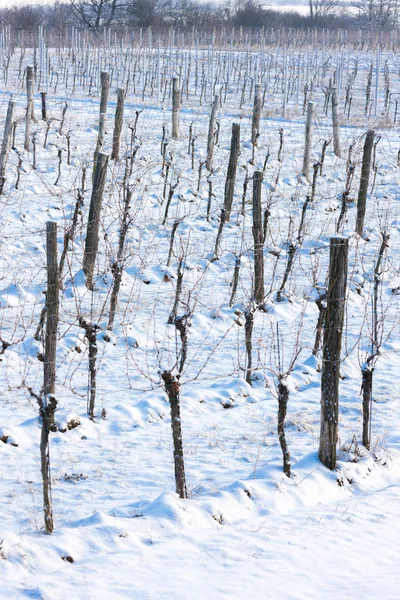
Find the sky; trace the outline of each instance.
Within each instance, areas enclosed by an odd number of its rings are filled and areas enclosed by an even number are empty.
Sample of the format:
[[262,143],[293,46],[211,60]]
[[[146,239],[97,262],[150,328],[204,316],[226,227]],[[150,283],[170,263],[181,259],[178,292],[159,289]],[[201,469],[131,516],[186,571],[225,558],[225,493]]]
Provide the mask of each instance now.
[[[296,9],[296,8],[308,5],[308,0],[298,0],[296,3],[292,0],[265,0],[260,2],[271,6],[280,5],[285,6],[285,9],[292,8]],[[54,0],[0,0],[0,8],[8,8],[12,6],[19,5],[53,3]],[[225,1],[223,0],[214,0],[216,3]]]
[[[308,9],[308,0],[298,0],[297,2],[292,0],[258,0],[267,7],[272,7],[281,6],[284,11],[292,10],[296,11],[303,12]],[[54,2],[54,0],[0,0],[0,8],[9,8],[13,6],[19,5],[40,4],[50,4]],[[217,3],[220,3],[226,0],[213,0]]]

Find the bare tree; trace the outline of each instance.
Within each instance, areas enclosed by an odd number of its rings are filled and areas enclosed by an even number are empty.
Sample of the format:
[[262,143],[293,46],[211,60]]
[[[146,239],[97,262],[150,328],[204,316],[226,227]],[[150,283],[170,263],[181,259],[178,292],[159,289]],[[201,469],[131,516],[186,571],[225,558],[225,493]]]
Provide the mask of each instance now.
[[337,0],[309,0],[310,16],[311,20],[316,23],[322,19],[335,13],[338,7],[338,3]]
[[398,4],[397,0],[354,0],[351,4],[356,10],[358,19],[364,24],[374,29],[379,29],[396,25],[398,18]]
[[119,0],[70,0],[72,8],[77,18],[82,25],[93,31],[97,32],[104,27],[109,27],[115,20],[121,5]]

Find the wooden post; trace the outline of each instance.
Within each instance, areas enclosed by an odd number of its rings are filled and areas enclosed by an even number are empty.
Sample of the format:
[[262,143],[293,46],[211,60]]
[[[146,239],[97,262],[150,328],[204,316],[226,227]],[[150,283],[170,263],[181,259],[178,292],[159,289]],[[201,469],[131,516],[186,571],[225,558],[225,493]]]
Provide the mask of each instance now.
[[374,130],[368,130],[365,141],[363,151],[362,166],[359,191],[358,194],[357,213],[356,226],[356,233],[361,237],[363,232],[366,209],[366,202],[369,182],[371,161],[374,139]]
[[120,138],[121,134],[123,117],[124,109],[124,105],[125,93],[124,89],[120,88],[117,91],[117,103],[115,115],[114,131],[113,136],[113,143],[111,159],[118,161],[119,159]]
[[229,221],[232,208],[237,168],[238,159],[240,152],[240,125],[237,123],[232,123],[232,131],[230,155],[225,186],[224,204],[226,221]]
[[179,85],[179,77],[173,77],[172,84],[173,82],[172,97],[172,139],[179,139],[179,133],[180,109],[181,99]]
[[164,386],[170,403],[171,415],[171,424],[173,436],[176,492],[182,499],[187,498],[187,491],[183,451],[182,430],[181,426],[180,407],[180,386],[178,381],[174,375],[169,371],[162,372],[162,378],[164,382]]
[[307,181],[310,181],[310,160],[312,140],[313,130],[313,123],[314,103],[310,100],[307,107],[307,114],[305,136],[305,145],[303,163],[303,169],[302,174],[306,177]]
[[0,155],[0,196],[3,192],[3,188],[4,188],[6,168],[12,137],[13,124],[14,120],[15,102],[11,100],[9,100],[4,131]]
[[108,155],[100,152],[97,157],[97,161],[95,169],[93,187],[91,198],[88,221],[83,262],[83,270],[86,277],[86,285],[88,289],[93,289],[93,277],[94,269],[98,248],[98,241],[100,218],[101,209],[108,163]]
[[46,96],[47,96],[46,92],[41,92],[41,106],[42,120],[47,121],[47,115],[46,100]]
[[331,95],[332,101],[332,112],[333,134],[333,138],[334,152],[337,157],[341,157],[340,134],[339,120],[338,113],[338,99],[337,88],[333,86]]
[[106,114],[101,112],[99,119],[99,127],[98,134],[94,156],[94,160],[93,179],[94,181],[94,172],[96,167],[98,154],[101,152],[104,146],[105,129],[106,123]]
[[45,343],[44,374],[44,395],[55,394],[55,373],[58,319],[59,291],[59,272],[57,256],[57,224],[54,222],[46,222],[47,244],[47,281],[46,304],[46,311],[47,317]]
[[211,113],[210,117],[208,135],[207,147],[206,168],[210,173],[213,169],[213,158],[214,150],[215,134],[216,122],[219,104],[219,95],[215,95]]
[[334,470],[336,466],[336,447],[338,436],[339,398],[339,383],[342,331],[344,319],[348,261],[348,238],[337,236],[330,239],[330,249],[329,282],[327,294],[323,341],[323,358],[321,384],[321,421],[319,455],[321,462],[330,469]]
[[110,84],[109,79],[109,73],[107,72],[101,72],[100,78],[101,80],[101,90],[100,111],[100,115],[102,114],[106,114],[107,110],[107,106],[109,91]]
[[[26,82],[27,86],[27,95],[28,99],[30,97],[32,101],[31,104],[31,118],[35,123],[36,121],[34,111],[34,74],[35,76],[34,68],[31,66],[27,66],[27,78]],[[27,83],[30,82],[32,83]]]
[[262,303],[264,299],[264,271],[263,248],[263,230],[262,215],[261,200],[262,178],[262,172],[258,171],[255,171],[253,177],[253,227],[254,249],[254,297],[257,303]]
[[256,83],[255,86],[254,104],[253,108],[252,121],[252,135],[251,140],[253,146],[257,145],[257,140],[259,136],[259,131],[261,111],[262,104],[261,87],[260,83]]
[[27,91],[27,104],[25,122],[25,134],[24,149],[28,152],[30,151],[31,125],[33,110],[33,67],[27,67],[26,79]]

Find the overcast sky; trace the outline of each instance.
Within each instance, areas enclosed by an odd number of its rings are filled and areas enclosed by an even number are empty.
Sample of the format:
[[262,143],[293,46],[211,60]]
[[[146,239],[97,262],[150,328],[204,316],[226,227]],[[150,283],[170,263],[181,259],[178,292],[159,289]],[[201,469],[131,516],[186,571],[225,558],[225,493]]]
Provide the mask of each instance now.
[[[308,6],[308,0],[257,0],[262,4],[266,6],[276,6],[280,5],[285,7],[286,9],[290,7],[294,9],[304,6]],[[51,3],[55,0],[0,0],[0,8],[8,8],[16,5],[31,4],[36,4]],[[211,0],[217,3],[221,3],[227,0]]]

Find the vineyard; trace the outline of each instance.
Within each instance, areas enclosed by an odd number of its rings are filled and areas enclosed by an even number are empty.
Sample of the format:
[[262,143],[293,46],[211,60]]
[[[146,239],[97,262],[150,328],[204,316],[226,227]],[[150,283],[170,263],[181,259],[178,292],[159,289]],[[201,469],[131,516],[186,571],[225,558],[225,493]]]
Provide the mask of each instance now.
[[107,31],[99,38],[74,29],[52,39],[40,28],[34,37],[4,29],[0,34],[0,405],[0,596],[6,598],[251,598],[397,597],[400,580],[395,559],[398,535],[400,453],[397,414],[399,357],[400,238],[399,44],[396,32],[375,36],[363,32],[282,30],[190,32],[140,30],[129,36]]

